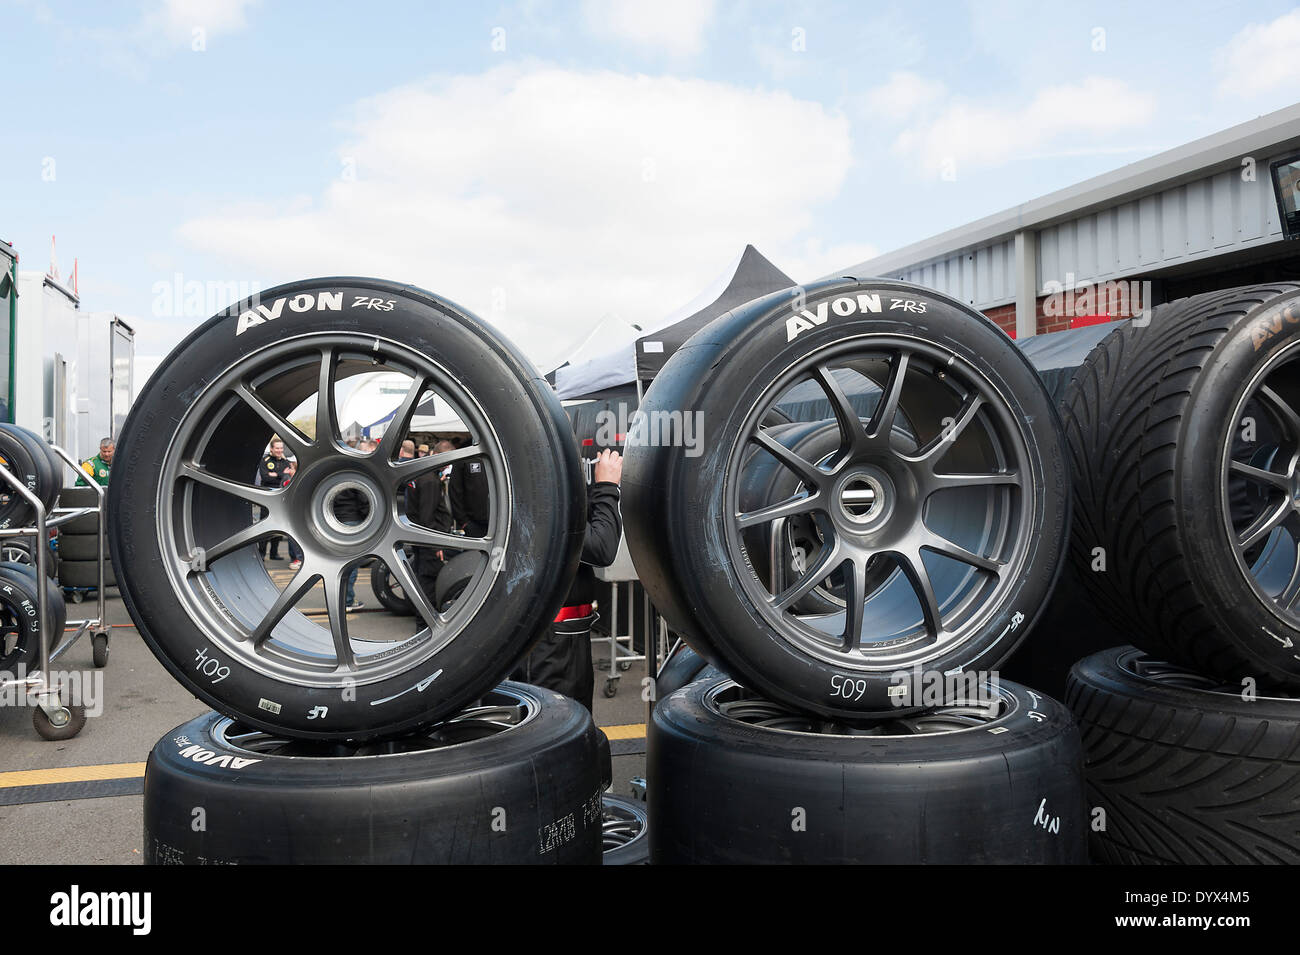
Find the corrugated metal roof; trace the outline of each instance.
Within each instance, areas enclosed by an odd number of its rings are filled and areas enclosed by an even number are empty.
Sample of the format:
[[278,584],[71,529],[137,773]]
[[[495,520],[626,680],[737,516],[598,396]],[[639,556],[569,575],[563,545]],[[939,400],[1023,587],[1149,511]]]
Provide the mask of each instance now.
[[[1011,268],[1008,250],[1016,231],[1031,230],[1039,232],[1039,276],[1063,282],[1067,270],[1080,282],[1130,274],[1277,240],[1281,234],[1267,163],[1300,149],[1300,107],[1299,103],[908,246],[836,272],[829,277],[851,274],[901,277],[940,289],[982,308],[1014,300],[1014,284],[1002,267]],[[1242,180],[1244,157],[1254,158],[1254,182]]]

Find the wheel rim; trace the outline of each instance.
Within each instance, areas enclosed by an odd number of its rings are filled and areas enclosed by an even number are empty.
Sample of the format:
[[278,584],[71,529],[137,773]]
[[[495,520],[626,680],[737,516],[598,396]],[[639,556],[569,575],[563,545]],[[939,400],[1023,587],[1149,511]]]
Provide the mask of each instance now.
[[725,718],[775,731],[815,735],[893,737],[939,735],[984,728],[1012,714],[1017,708],[1016,698],[1003,688],[992,683],[985,684],[969,697],[960,696],[947,705],[890,716],[847,722],[827,719],[795,710],[760,696],[731,681],[723,681],[707,691],[705,700],[708,707]]
[[369,756],[391,756],[438,750],[493,737],[517,728],[532,720],[539,710],[539,701],[531,695],[509,687],[499,686],[474,705],[415,734],[361,743],[331,742],[298,739],[250,727],[238,721],[223,717],[215,723],[212,732],[215,739],[229,748],[259,756],[330,758],[349,758]]
[[[321,333],[295,337],[246,357],[224,370],[188,407],[164,456],[157,504],[160,546],[170,583],[191,619],[213,646],[261,673],[302,686],[341,687],[378,681],[415,667],[455,640],[485,601],[509,547],[511,488],[509,466],[498,439],[477,398],[434,360],[400,343],[369,335]],[[405,484],[448,464],[481,461],[488,482],[490,510],[486,537],[463,537],[414,524],[405,514]],[[337,387],[351,377],[377,371],[405,375],[405,389],[378,450],[365,455],[342,442]],[[384,561],[415,608],[414,634],[351,624],[345,603],[348,576],[370,557]],[[418,584],[408,550],[417,547],[476,551],[484,558],[469,587],[453,605],[439,612]],[[459,450],[398,461],[400,442],[421,402],[433,395],[462,419],[471,437]],[[298,472],[285,489],[255,486],[251,480],[272,433],[284,440],[286,457],[297,458]],[[276,534],[292,538],[303,552],[302,565],[286,582],[273,580],[258,554],[257,543]],[[298,608],[313,591],[324,607],[318,623]],[[316,433],[310,436],[289,420],[296,409],[309,413]]]
[[[730,455],[725,493],[727,545],[744,589],[774,631],[802,651],[841,668],[878,671],[925,663],[979,635],[999,610],[1029,556],[1035,486],[1026,440],[1006,397],[963,358],[933,344],[901,336],[880,335],[843,342],[808,356],[783,372],[750,409]],[[839,429],[839,449],[814,462],[793,452],[759,423],[778,404],[813,421],[820,415]],[[752,572],[749,551],[783,537],[795,521],[814,525],[822,546],[796,566],[797,579],[762,581]],[[770,455],[797,479],[792,495],[742,511],[739,494],[758,455]],[[845,609],[836,613],[807,612],[799,602],[814,591],[838,596]],[[756,531],[775,526],[768,537]]]
[[628,846],[642,839],[646,832],[646,818],[644,812],[626,804],[620,800],[613,800],[605,795],[602,807],[602,851],[607,852]]
[[1225,529],[1239,567],[1263,603],[1290,626],[1300,628],[1300,410],[1300,345],[1293,345],[1279,353],[1251,378],[1235,408],[1224,447],[1220,473],[1221,500]]
[[[1133,676],[1158,685],[1177,689],[1194,690],[1226,695],[1242,700],[1245,684],[1221,681],[1172,663],[1151,657],[1139,650],[1132,649],[1120,655],[1118,662],[1120,668]],[[1293,700],[1294,697],[1281,696],[1275,693],[1263,694],[1255,693],[1251,698],[1257,700]]]

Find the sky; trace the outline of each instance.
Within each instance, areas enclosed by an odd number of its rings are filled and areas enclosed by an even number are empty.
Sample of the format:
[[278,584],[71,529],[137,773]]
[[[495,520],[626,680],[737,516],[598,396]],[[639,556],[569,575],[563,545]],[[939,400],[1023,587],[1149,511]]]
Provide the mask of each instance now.
[[76,260],[83,310],[114,310],[135,324],[140,365],[146,372],[194,326],[230,303],[264,288],[313,275],[370,275],[412,283],[446,296],[494,323],[546,371],[570,354],[602,320],[650,324],[694,297],[750,242],[797,282],[811,279],[1294,103],[1300,77],[1300,8],[1274,1],[1062,4],[1005,0],[916,3],[635,0],[482,3],[165,0],[83,3],[0,0],[0,63],[6,108],[0,130],[0,237],[15,244],[22,268],[46,269],[53,235],[63,276]]

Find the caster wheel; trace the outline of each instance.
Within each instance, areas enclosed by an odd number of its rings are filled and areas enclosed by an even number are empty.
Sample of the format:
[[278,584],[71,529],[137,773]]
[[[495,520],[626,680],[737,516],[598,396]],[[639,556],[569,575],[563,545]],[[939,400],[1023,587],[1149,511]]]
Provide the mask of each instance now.
[[62,707],[55,713],[63,718],[61,725],[56,725],[42,708],[36,707],[33,711],[33,721],[36,732],[42,738],[49,741],[67,740],[77,736],[86,723],[86,714],[83,706],[72,706]]
[[97,633],[92,636],[92,641],[93,663],[96,668],[102,668],[107,665],[110,649],[108,633]]
[[620,662],[617,667],[622,671],[627,671],[630,669],[631,663],[629,662]]
[[82,603],[86,596],[80,591],[76,591],[74,590],[68,595],[73,603]]
[[604,689],[604,696],[607,698],[613,698],[617,695],[618,687],[618,678],[613,678],[606,681]]

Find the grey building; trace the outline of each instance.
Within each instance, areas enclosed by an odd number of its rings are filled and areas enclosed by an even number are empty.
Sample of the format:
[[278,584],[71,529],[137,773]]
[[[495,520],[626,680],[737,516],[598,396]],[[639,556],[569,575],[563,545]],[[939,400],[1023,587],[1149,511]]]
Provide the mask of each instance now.
[[984,312],[1016,338],[1125,317],[1151,305],[1213,289],[1300,276],[1300,244],[1284,237],[1283,217],[1294,220],[1300,168],[1285,163],[1300,156],[1300,104],[1261,117],[861,263],[835,274],[899,278],[945,292]]

